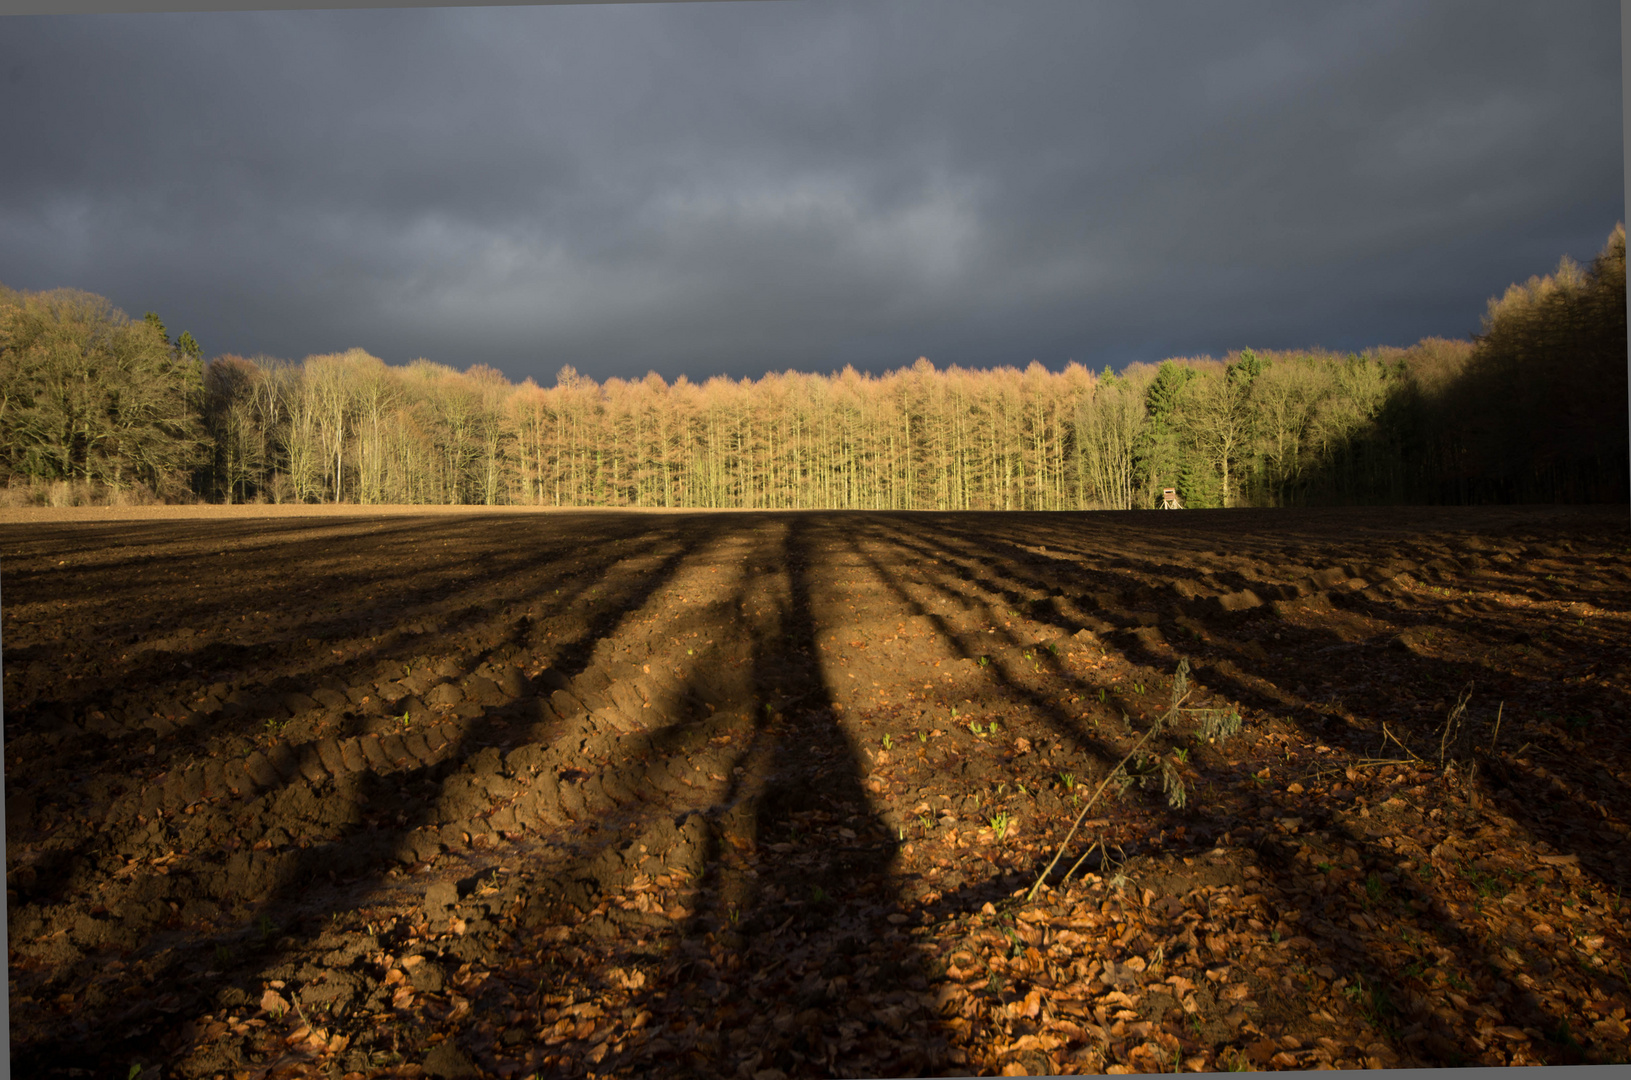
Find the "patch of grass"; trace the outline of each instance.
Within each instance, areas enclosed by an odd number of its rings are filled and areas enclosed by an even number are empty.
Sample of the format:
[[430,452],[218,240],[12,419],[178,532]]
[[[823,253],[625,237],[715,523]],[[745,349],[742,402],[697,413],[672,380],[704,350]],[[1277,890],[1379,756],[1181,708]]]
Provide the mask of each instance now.
[[1387,1031],[1397,1010],[1386,987],[1359,974],[1353,983],[1343,989],[1344,995],[1352,1001],[1370,1025],[1379,1031]]
[[988,820],[996,835],[1000,842],[1005,836],[1010,824],[1010,816],[1005,812],[1000,812]]
[[1498,898],[1504,896],[1509,891],[1506,885],[1496,876],[1469,865],[1463,865],[1462,874],[1473,886],[1481,897],[1490,898]]

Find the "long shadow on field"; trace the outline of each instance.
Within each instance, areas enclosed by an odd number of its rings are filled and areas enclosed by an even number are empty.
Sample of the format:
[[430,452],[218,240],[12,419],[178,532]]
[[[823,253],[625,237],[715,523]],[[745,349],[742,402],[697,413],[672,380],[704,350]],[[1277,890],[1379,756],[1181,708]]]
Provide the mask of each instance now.
[[[621,868],[590,852],[550,872],[559,882],[588,876],[609,893],[641,893],[633,871],[652,862],[685,868],[695,885],[689,914],[671,930],[628,907],[607,912],[622,928],[622,941],[596,958],[562,952],[552,958],[554,981],[570,966],[572,984],[603,1000],[630,963],[657,970],[622,1006],[623,1015],[655,1015],[656,1037],[633,1035],[593,1061],[596,1072],[704,1076],[777,1069],[788,1075],[920,1075],[941,1067],[945,1046],[917,995],[928,983],[911,941],[889,917],[903,918],[889,876],[896,845],[863,790],[857,752],[836,723],[829,687],[817,657],[809,578],[822,570],[808,517],[768,519],[738,518],[743,535],[782,532],[751,545],[743,583],[721,603],[742,620],[714,654],[698,658],[693,678],[713,682],[718,709],[639,738],[646,755],[602,783],[608,789],[663,782],[663,770],[719,780],[670,826],[655,802],[626,827],[617,842],[627,861]],[[571,912],[545,907],[531,927],[545,941],[561,939],[560,920]],[[517,1067],[570,1071],[576,1066],[534,1047]],[[735,682],[706,668],[742,659],[747,668]]]
[[[296,772],[252,802],[247,819],[228,823],[217,813],[158,815],[135,813],[129,825],[112,822],[90,838],[91,850],[50,846],[54,834],[69,840],[71,807],[59,811],[43,791],[32,815],[11,815],[14,854],[32,816],[47,835],[30,837],[47,856],[28,863],[25,887],[36,902],[78,890],[94,872],[91,857],[140,839],[170,850],[159,876],[141,873],[116,907],[105,904],[67,927],[80,947],[102,957],[88,987],[72,972],[80,967],[77,950],[46,952],[13,964],[14,979],[30,979],[38,988],[67,987],[75,1005],[31,1030],[14,1028],[18,1064],[44,1070],[127,1065],[130,1054],[151,1062],[158,1043],[175,1052],[190,1034],[163,1018],[194,1011],[205,1002],[238,999],[253,1012],[260,979],[319,938],[330,918],[366,899],[384,866],[421,824],[433,824],[445,782],[487,746],[511,741],[510,716],[486,708],[472,716],[438,762],[383,777],[371,770],[312,783]],[[646,546],[663,543],[675,549],[657,566],[622,584],[572,639],[546,643],[557,669],[575,675],[595,649],[711,532],[701,528],[683,536],[668,523]],[[517,588],[513,574],[536,568],[524,556],[487,568],[505,574],[511,602],[524,606],[541,596],[551,577]],[[188,850],[221,842],[240,851],[222,868],[205,862],[189,869]],[[239,905],[253,896],[254,921],[246,928],[216,909],[216,901]],[[568,595],[593,587],[618,559],[605,557],[583,580],[566,583]],[[120,971],[146,984],[166,986],[169,993],[141,995],[132,1009],[122,1007],[135,987]],[[31,926],[13,898],[14,947]],[[465,587],[437,589],[437,601],[454,600]],[[200,932],[182,923],[227,923],[221,930]],[[258,851],[254,839],[265,834],[273,850]],[[27,717],[13,714],[8,725],[28,728]],[[121,960],[105,965],[109,945]],[[213,818],[214,830],[191,827]],[[329,888],[312,888],[327,877]]]
[[[945,1044],[917,996],[929,975],[906,930],[922,913],[889,879],[894,843],[861,784],[861,758],[835,720],[810,597],[826,552],[855,548],[905,609],[928,617],[965,657],[989,651],[1002,693],[1076,740],[1086,738],[1061,696],[1115,689],[1039,656],[1046,677],[1019,667],[1020,632],[960,637],[919,593],[977,607],[1001,628],[1009,604],[1063,635],[1093,618],[1106,653],[1168,676],[1180,650],[1191,652],[1210,686],[1325,740],[1371,738],[1382,719],[1419,749],[1433,738],[1440,712],[1365,704],[1341,715],[1295,682],[1317,669],[1334,699],[1426,685],[1420,704],[1491,675],[1481,666],[1354,636],[1362,618],[1390,627],[1446,625],[1492,647],[1517,628],[1554,664],[1593,644],[1587,628],[1558,624],[1547,608],[1444,612],[1417,593],[1333,595],[1323,624],[1270,606],[1221,612],[1170,587],[1185,576],[1212,590],[1281,589],[1291,556],[1341,564],[1398,550],[1425,564],[1449,546],[1431,538],[1298,537],[1270,528],[1216,530],[1208,518],[1162,519],[1144,539],[1084,515],[946,517],[746,516],[547,523],[394,522],[378,531],[321,520],[321,534],[239,528],[222,548],[279,568],[280,576],[194,592],[184,564],[222,533],[190,528],[186,544],[149,527],[141,565],[175,604],[108,623],[120,636],[168,646],[76,671],[41,609],[121,587],[92,530],[64,549],[95,569],[76,583],[41,561],[7,569],[8,646],[19,603],[32,612],[6,667],[8,794],[34,801],[9,814],[15,1058],[21,1071],[119,1070],[214,1042],[220,1055],[194,1058],[194,1072],[229,1074],[268,1055],[250,1036],[187,1027],[182,1021],[224,1001],[241,1018],[255,1014],[266,978],[283,979],[321,1026],[383,1033],[353,1048],[345,1068],[372,1067],[438,1029],[486,1064],[503,1059],[526,1071],[574,1071],[601,1045],[596,1071],[920,1074],[946,1066]],[[500,704],[470,704],[436,762],[313,783],[296,772],[254,800],[191,799],[149,815],[143,800],[195,761],[238,752],[287,711],[205,709],[172,737],[139,727],[154,712],[179,714],[221,669],[264,696],[332,681],[371,689],[428,650],[460,658],[454,680],[522,661],[550,668],[576,694],[592,695],[610,644],[682,636],[697,637],[669,681],[651,686],[652,727],[616,735],[583,717],[606,706],[544,703],[557,685],[536,682]],[[1310,807],[1272,788],[1243,802],[1230,787],[1264,765],[1286,768],[1267,740],[1204,768],[1223,793],[1178,814],[1150,800],[1155,825],[1198,824],[1249,848],[1267,887],[1306,912],[1293,932],[1339,974],[1391,989],[1398,1005],[1438,996],[1404,971],[1439,948],[1512,1023],[1551,1032],[1565,1016],[1554,1003],[1492,973],[1522,941],[1484,931],[1476,909],[1399,867],[1405,838],[1362,827],[1340,806],[1308,823],[1359,855],[1350,891],[1371,871],[1386,877],[1391,916],[1422,944],[1410,955],[1346,928],[1344,893],[1295,900],[1314,856],[1274,824]],[[1584,873],[1614,883],[1613,846],[1581,840],[1578,821],[1627,804],[1621,781],[1586,769],[1625,761],[1624,735],[1599,724],[1576,735],[1575,757],[1538,768],[1498,754],[1479,778],[1484,798],[1535,836],[1581,856]],[[423,889],[423,879],[387,868],[447,848],[436,866],[522,861],[532,868],[481,908],[481,889],[461,883],[460,910],[476,904],[468,936],[432,945],[422,924],[330,932],[382,891]],[[462,1014],[435,990],[428,1011],[395,1010],[368,956],[417,948],[451,980],[462,964],[495,965],[504,950],[544,957],[526,972],[496,968]],[[545,1032],[570,1016],[539,1014],[566,987],[628,998],[627,1028],[642,1010],[657,1018],[643,1036],[595,1044]],[[733,544],[744,570],[694,611],[652,624],[651,597],[704,551]],[[272,613],[252,646],[177,644],[179,629],[231,619],[247,607]],[[376,730],[389,714],[351,699],[298,736],[301,747]],[[662,863],[665,855],[695,884],[676,919],[631,905]],[[537,825],[506,834],[488,790],[555,787]],[[1613,686],[1569,684],[1555,704],[1560,716],[1624,706]],[[1400,1018],[1381,1034],[1402,1055],[1454,1061]],[[1535,671],[1497,692],[1535,700],[1558,687],[1552,671]],[[934,914],[975,907],[992,896],[983,880],[938,899]],[[374,569],[344,573],[323,561],[373,538]],[[1606,577],[1594,603],[1623,608],[1623,584]],[[1156,704],[1129,693],[1107,701],[1117,715]],[[1627,988],[1600,970],[1589,979],[1611,998]],[[504,755],[536,747],[534,776]],[[28,558],[56,561],[49,531]],[[112,881],[107,911],[82,898]],[[1536,605],[1569,599],[1534,581]],[[495,1043],[499,1029],[524,1030],[521,1043]],[[512,934],[503,901],[526,909]],[[133,775],[109,782],[108,761]],[[1195,555],[1202,542],[1230,555]]]
[[[1305,916],[1297,928],[1311,951],[1356,985],[1369,987],[1382,1035],[1398,1054],[1456,1064],[1462,1051],[1447,1031],[1387,1014],[1395,1006],[1425,1017],[1434,992],[1405,971],[1412,956],[1424,965],[1446,962],[1475,977],[1483,994],[1514,1024],[1551,1034],[1569,1019],[1569,1009],[1498,977],[1512,965],[1502,952],[1518,947],[1543,975],[1551,963],[1525,933],[1485,930],[1475,902],[1446,900],[1457,892],[1394,870],[1406,851],[1384,828],[1367,830],[1316,809],[1311,825],[1325,834],[1317,854],[1271,825],[1276,819],[1308,818],[1310,803],[1270,790],[1253,801],[1270,824],[1243,821],[1230,800],[1164,817],[1212,819],[1214,834],[1233,829],[1237,840],[1250,844],[1268,883],[1289,898],[1306,891],[1312,863],[1325,856],[1345,864],[1344,849],[1361,853],[1351,872],[1371,876],[1369,903],[1381,896],[1393,922],[1404,922],[1417,947],[1407,955],[1340,924],[1357,895],[1345,890],[1302,902]],[[1148,613],[1155,632],[1105,640],[1129,662],[1167,671],[1184,648],[1166,644],[1205,623],[1205,642],[1190,642],[1194,652],[1219,658],[1204,669],[1214,687],[1272,714],[1292,705],[1315,740],[1374,735],[1382,722],[1428,757],[1435,746],[1443,711],[1400,715],[1368,703],[1342,721],[1304,699],[1303,686],[1285,687],[1282,666],[1257,650],[1232,648],[1230,639],[1290,636],[1300,657],[1312,657],[1334,691],[1374,697],[1379,658],[1401,669],[1393,681],[1446,689],[1497,680],[1484,666],[1375,642],[1370,653],[1350,636],[1366,619],[1386,627],[1442,624],[1442,613],[1422,610],[1400,593],[1337,594],[1322,602],[1352,624],[1344,631],[1300,624],[1273,607],[1238,613],[1210,610],[1205,602],[1183,604],[1166,583],[1201,567],[1172,546],[1146,542],[1123,543],[1114,555],[1087,556],[1086,577]],[[1553,814],[1536,812],[1543,804],[1511,779],[1526,766],[1480,754],[1479,760],[1503,785],[1479,785],[1510,821],[1540,841],[1581,855],[1582,866],[1612,887],[1625,884],[1620,868],[1589,838],[1605,806],[1625,805],[1622,787],[1611,773],[1595,777],[1598,802],[1565,784],[1555,785]],[[985,566],[959,576],[1010,603],[1037,611],[1037,603],[1061,591],[1058,576],[1018,569],[1036,561],[1030,547],[1003,538],[1007,523],[977,536],[965,530],[917,530],[890,538],[924,557],[934,550],[923,537],[953,533],[965,560]],[[1225,589],[1253,589],[1272,598],[1288,585],[1272,569],[1289,554],[1307,557],[1308,550],[1286,551],[1282,540],[1235,535],[1230,551],[1250,550],[1259,562],[1210,578]],[[1493,644],[1512,639],[1512,611],[1455,612],[1454,631]],[[1602,967],[1585,973],[1598,994],[1624,994],[1625,984]],[[1442,546],[1425,538],[1410,545],[1418,558],[1444,558]],[[1578,1051],[1562,1037],[1548,1052],[1556,1060],[1579,1061]],[[1080,549],[1080,530],[1053,529],[1064,550]],[[1263,765],[1285,766],[1249,752],[1236,781]],[[1618,757],[1625,749],[1600,732],[1596,753]],[[1472,835],[1495,816],[1445,823]],[[1451,869],[1477,881],[1489,876],[1468,861]],[[1443,830],[1424,837],[1415,854],[1423,862]],[[1493,716],[1474,715],[1473,728],[1486,739]],[[1028,522],[1023,541],[1056,538]],[[1340,565],[1353,556],[1334,552],[1323,561]],[[1537,672],[1531,686],[1541,690],[1553,680]],[[1524,690],[1510,681],[1499,692],[1516,696]],[[1037,618],[1059,625],[1045,610]]]

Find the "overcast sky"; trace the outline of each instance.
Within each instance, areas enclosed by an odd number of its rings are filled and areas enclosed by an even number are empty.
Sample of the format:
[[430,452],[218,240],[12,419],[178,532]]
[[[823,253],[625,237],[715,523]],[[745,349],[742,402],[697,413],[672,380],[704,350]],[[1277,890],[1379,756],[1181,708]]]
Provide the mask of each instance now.
[[564,363],[592,376],[759,375],[769,370],[895,369],[924,354],[940,366],[1083,362],[1095,367],[1251,346],[1355,348],[1476,332],[1487,297],[1569,255],[1588,261],[1623,214],[1619,4],[1608,2],[1111,2],[1107,0],[783,0],[779,2],[14,17],[0,25],[0,282],[17,289],[83,288],[192,332],[208,352],[296,358],[358,346],[397,364],[420,356],[462,368],[481,362],[548,385]]

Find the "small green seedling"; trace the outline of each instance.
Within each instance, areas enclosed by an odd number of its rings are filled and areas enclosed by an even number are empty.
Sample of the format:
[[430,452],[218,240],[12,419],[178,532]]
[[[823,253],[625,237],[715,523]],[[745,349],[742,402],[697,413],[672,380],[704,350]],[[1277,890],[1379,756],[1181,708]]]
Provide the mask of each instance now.
[[928,734],[925,732],[919,731],[915,733],[920,743],[927,743]]
[[980,667],[987,667],[990,663],[990,656],[981,656],[978,661]]
[[998,840],[1002,840],[1005,836],[1010,823],[1009,815],[1005,812],[1000,812],[987,820],[994,831]]
[[1067,772],[1061,772],[1058,774],[1062,784],[1067,791],[1073,791],[1075,787],[1075,778],[1073,773]]
[[890,733],[885,733],[882,739],[883,749],[888,750],[892,749],[892,739]]

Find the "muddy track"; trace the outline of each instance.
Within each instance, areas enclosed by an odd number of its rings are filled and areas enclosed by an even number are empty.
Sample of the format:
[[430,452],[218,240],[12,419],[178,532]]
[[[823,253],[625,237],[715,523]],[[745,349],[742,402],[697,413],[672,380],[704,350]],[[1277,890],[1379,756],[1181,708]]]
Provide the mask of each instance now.
[[[1287,530],[1244,518],[1119,516],[795,515],[397,519],[0,526],[5,562],[7,826],[15,1061],[39,1074],[163,1059],[182,1075],[210,1076],[250,1065],[261,1050],[239,1018],[265,1014],[269,992],[347,1036],[337,1061],[365,1073],[398,1053],[373,1020],[419,997],[448,1001],[456,973],[519,950],[564,949],[540,982],[607,987],[606,976],[570,965],[617,941],[641,955],[680,955],[692,940],[730,943],[748,968],[770,956],[791,923],[816,984],[775,974],[707,990],[717,1010],[781,984],[817,1012],[840,1007],[833,981],[887,978],[919,995],[933,977],[901,928],[1005,895],[1036,870],[1036,854],[995,852],[980,874],[906,871],[902,845],[917,820],[978,824],[1025,786],[1024,830],[1040,837],[1071,818],[1056,776],[1101,777],[1140,718],[1160,708],[1163,676],[1183,653],[1197,656],[1203,700],[1307,717],[1329,741],[1372,736],[1363,716],[1326,704],[1270,660],[1283,633],[1301,660],[1334,658],[1333,671],[1370,654],[1452,668],[1443,646],[1508,635],[1512,604],[1569,602],[1552,588],[1511,581],[1509,606],[1424,605],[1420,583],[1456,584],[1518,564],[1589,562],[1540,515],[1495,511],[1415,520],[1303,515]],[[908,1073],[953,1062],[927,1005],[903,997],[892,1042],[916,1048],[893,1064]],[[1180,823],[1155,802],[1130,846]],[[637,1051],[601,1052],[604,1068],[641,1069]],[[1100,678],[1107,657],[1148,675]],[[1623,781],[1607,774],[1599,798],[1623,796]],[[894,875],[892,892],[850,886]]]

